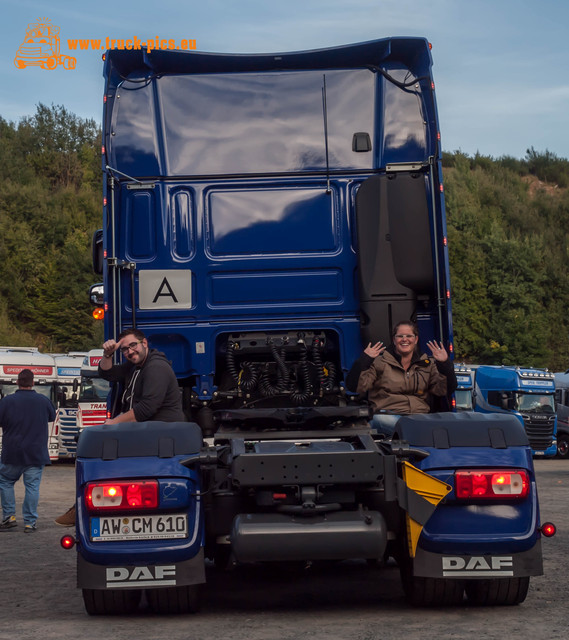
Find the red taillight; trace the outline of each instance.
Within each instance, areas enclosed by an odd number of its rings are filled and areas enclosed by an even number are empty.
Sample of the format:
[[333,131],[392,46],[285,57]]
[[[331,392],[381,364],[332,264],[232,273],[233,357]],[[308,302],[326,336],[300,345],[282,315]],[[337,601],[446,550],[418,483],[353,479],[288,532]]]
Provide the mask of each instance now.
[[75,539],[74,537],[69,535],[64,535],[60,540],[60,545],[65,549],[72,549],[75,544]]
[[87,509],[91,511],[109,510],[154,509],[158,507],[158,482],[154,480],[140,480],[132,482],[111,482],[89,483],[85,490],[85,498]]
[[527,471],[518,469],[514,470],[505,470],[492,469],[488,470],[472,470],[455,472],[455,494],[458,499],[479,499],[488,500],[505,499],[509,500],[526,498],[529,494],[530,482]]
[[556,531],[556,527],[553,523],[547,522],[540,527],[540,529],[541,533],[546,537],[551,537],[555,535]]

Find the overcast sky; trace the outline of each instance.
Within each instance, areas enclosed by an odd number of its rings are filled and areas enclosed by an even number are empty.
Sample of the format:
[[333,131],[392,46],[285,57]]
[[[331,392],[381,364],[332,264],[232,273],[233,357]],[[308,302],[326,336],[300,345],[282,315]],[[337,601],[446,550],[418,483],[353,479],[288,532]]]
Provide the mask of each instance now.
[[[443,147],[447,151],[461,150],[470,155],[478,152],[495,157],[506,155],[523,158],[531,145],[538,151],[548,150],[564,158],[569,158],[569,0],[357,0],[195,0],[101,0],[87,3],[80,0],[0,0],[0,117],[12,121],[34,113],[38,103],[63,105],[78,116],[100,121],[103,89],[101,51],[69,51],[67,39],[130,39],[196,39],[198,51],[232,53],[282,52],[334,46],[392,36],[423,36],[433,44],[434,73]],[[13,62],[29,24],[40,18],[47,18],[60,28],[61,53],[77,58],[74,71],[59,66],[51,71],[32,66],[18,70]]]

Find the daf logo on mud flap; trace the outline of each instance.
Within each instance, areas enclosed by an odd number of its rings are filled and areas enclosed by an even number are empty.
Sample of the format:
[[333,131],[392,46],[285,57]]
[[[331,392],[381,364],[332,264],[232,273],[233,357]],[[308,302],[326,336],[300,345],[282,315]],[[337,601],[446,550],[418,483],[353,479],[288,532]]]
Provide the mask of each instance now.
[[467,577],[500,577],[513,576],[513,557],[509,556],[495,556],[490,557],[476,556],[465,557],[459,556],[454,557],[443,557],[442,561],[443,577],[454,577],[458,576]]
[[106,568],[106,588],[124,587],[163,586],[176,586],[176,565],[165,565],[163,566],[147,566],[135,567],[131,569],[126,567],[110,567]]

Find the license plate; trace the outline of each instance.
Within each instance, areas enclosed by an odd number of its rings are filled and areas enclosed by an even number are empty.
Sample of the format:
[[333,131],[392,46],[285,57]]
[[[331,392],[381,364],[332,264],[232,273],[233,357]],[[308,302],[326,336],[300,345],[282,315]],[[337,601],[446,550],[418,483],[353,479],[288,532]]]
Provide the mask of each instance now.
[[188,537],[188,519],[186,514],[171,514],[167,515],[130,516],[114,517],[91,517],[91,541],[149,540],[164,539],[175,539]]

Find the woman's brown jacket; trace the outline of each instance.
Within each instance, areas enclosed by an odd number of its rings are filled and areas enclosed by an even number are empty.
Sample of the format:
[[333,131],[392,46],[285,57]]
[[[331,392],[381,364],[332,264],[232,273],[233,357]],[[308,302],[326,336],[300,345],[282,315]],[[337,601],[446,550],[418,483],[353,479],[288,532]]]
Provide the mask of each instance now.
[[[368,392],[368,398],[374,407],[375,411],[384,410],[399,414],[427,413],[431,410],[429,396],[444,396],[448,393],[452,393],[456,387],[453,364],[450,359],[444,362],[438,362],[424,354],[415,354],[411,364],[406,372],[403,367],[393,348],[389,347],[381,355],[374,359],[364,353],[354,365],[346,379],[348,389],[361,393]],[[353,388],[356,379],[357,387]],[[450,377],[450,384],[446,381]]]

